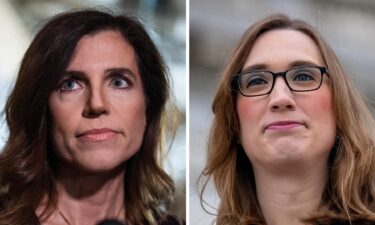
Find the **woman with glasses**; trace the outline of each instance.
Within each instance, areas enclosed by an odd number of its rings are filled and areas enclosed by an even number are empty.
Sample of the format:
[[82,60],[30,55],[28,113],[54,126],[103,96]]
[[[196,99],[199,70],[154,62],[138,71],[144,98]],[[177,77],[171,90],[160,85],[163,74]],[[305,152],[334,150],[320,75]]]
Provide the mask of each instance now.
[[224,71],[213,104],[214,120],[209,139],[207,163],[202,175],[213,179],[221,201],[217,212],[217,224],[268,224],[272,225],[325,224],[375,224],[375,164],[374,121],[368,109],[355,88],[353,87],[331,48],[313,27],[301,20],[292,20],[284,15],[273,15],[249,27],[237,46]]

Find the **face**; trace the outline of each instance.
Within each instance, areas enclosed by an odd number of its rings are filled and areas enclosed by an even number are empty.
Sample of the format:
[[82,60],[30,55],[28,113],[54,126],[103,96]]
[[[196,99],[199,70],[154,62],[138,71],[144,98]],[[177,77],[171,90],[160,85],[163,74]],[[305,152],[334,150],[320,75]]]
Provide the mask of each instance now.
[[[335,139],[336,127],[328,76],[324,74],[322,86],[317,90],[306,92],[294,92],[290,90],[282,77],[278,77],[270,94],[256,97],[245,97],[238,93],[236,107],[240,124],[240,141],[247,155],[255,168],[264,167],[279,169],[283,166],[287,166],[299,164],[308,165],[313,165],[317,163],[326,162]],[[309,65],[326,66],[315,42],[308,36],[301,32],[292,30],[273,30],[263,34],[256,40],[242,70],[253,68],[275,72],[282,72],[296,66]]]
[[58,87],[49,97],[49,104],[52,128],[52,140],[55,152],[62,161],[84,170],[91,171],[101,171],[110,170],[120,165],[137,152],[141,145],[146,123],[146,113],[145,98],[140,75],[138,70],[134,48],[116,31],[102,31],[98,33],[84,36],[77,44],[74,54]]

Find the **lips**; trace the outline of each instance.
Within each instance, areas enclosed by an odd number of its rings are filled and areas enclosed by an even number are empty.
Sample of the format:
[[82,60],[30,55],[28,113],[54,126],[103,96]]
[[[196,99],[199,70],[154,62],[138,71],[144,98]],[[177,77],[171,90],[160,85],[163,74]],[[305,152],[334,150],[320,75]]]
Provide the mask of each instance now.
[[104,128],[100,128],[102,129],[94,129],[88,130],[78,134],[77,137],[78,138],[85,141],[103,141],[111,138],[117,135],[118,133],[118,132],[112,129]]
[[271,123],[266,126],[265,130],[270,130],[283,131],[292,129],[297,127],[304,126],[305,126],[305,124],[299,121],[279,121]]

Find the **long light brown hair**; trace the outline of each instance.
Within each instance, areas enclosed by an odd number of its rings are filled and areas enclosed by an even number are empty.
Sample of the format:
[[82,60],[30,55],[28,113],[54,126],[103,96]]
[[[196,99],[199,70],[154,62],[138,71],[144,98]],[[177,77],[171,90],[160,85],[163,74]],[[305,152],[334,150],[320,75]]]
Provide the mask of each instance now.
[[213,178],[220,199],[220,203],[217,214],[217,224],[266,224],[257,200],[252,165],[241,146],[237,142],[239,138],[239,123],[235,106],[237,93],[231,90],[231,77],[242,69],[256,39],[265,32],[276,29],[289,29],[301,32],[312,38],[317,45],[329,70],[331,87],[337,130],[337,140],[331,151],[329,162],[329,177],[319,207],[315,213],[304,219],[304,221],[313,224],[331,224],[338,222],[357,224],[373,224],[375,220],[375,166],[374,121],[369,110],[356,89],[350,81],[331,48],[314,27],[301,20],[292,20],[288,16],[280,14],[274,14],[256,23],[247,30],[238,44],[230,58],[222,74],[212,107],[214,118],[209,138],[207,164],[201,175],[201,179],[206,178],[201,195],[201,202],[205,187],[209,179]]
[[[54,168],[57,158],[51,148],[49,137],[51,122],[48,116],[48,98],[61,79],[71,59],[77,43],[84,35],[91,34],[105,30],[111,30],[119,32],[128,43],[134,48],[146,100],[146,113],[147,123],[142,144],[139,151],[130,159],[126,162],[125,185],[125,208],[127,221],[135,225],[154,224],[164,216],[164,209],[172,200],[175,187],[171,179],[163,170],[160,164],[159,155],[162,149],[163,131],[167,122],[172,124],[176,122],[175,115],[169,115],[168,122],[165,117],[167,110],[166,105],[168,101],[170,89],[168,71],[156,47],[140,22],[133,18],[125,16],[116,16],[103,11],[91,10],[83,10],[60,14],[50,20],[38,33],[27,50],[22,61],[15,85],[6,103],[5,110],[7,123],[9,128],[9,137],[0,157],[0,224],[22,225],[27,224],[39,224],[52,213],[57,204],[58,196],[55,185]],[[38,217],[35,212],[36,209],[47,197],[45,211]]]

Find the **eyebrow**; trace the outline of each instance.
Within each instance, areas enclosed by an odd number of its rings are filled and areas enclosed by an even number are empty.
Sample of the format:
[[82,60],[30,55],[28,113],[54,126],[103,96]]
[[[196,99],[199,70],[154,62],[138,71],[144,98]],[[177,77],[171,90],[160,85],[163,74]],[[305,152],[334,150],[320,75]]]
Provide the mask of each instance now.
[[109,68],[105,70],[105,74],[112,73],[128,74],[129,75],[133,77],[133,79],[136,79],[136,75],[135,74],[130,68],[120,67],[118,68]]
[[[126,74],[130,75],[133,79],[136,79],[136,75],[135,74],[130,68],[120,67],[117,67],[113,68],[108,68],[104,70],[104,74],[117,73],[122,74]],[[70,77],[83,80],[87,80],[87,73],[81,71],[71,70],[67,70],[66,72],[65,70],[63,77]]]
[[[257,70],[265,70],[270,68],[270,66],[268,64],[264,63],[258,63],[260,64],[256,64],[245,67],[239,72],[245,72]],[[311,61],[305,60],[297,60],[288,64],[288,67],[291,68],[301,66],[313,65],[314,66],[319,66],[319,65]]]

